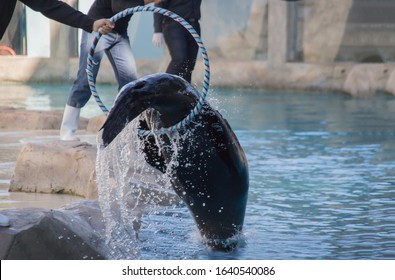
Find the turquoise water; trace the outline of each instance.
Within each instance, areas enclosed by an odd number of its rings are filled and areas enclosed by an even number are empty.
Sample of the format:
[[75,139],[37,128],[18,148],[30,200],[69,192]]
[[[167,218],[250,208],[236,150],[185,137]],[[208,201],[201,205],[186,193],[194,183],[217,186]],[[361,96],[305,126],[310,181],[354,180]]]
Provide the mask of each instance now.
[[[230,254],[203,251],[198,245],[188,247],[182,239],[194,230],[186,209],[176,209],[164,214],[172,217],[172,227],[165,233],[161,232],[164,237],[175,236],[179,239],[170,247],[150,246],[159,252],[147,251],[148,258],[176,258],[179,251],[183,252],[185,258],[212,259],[395,259],[395,98],[383,95],[361,100],[339,94],[273,93],[251,92],[234,90],[218,91],[212,94],[218,97],[217,104],[234,129],[247,155],[250,168],[250,192],[247,210],[243,243],[238,250]],[[196,236],[191,236],[196,244]],[[164,217],[154,217],[159,220]]]
[[[250,169],[250,191],[243,235],[240,246],[236,251],[229,253],[214,252],[202,247],[194,224],[186,208],[181,206],[158,209],[156,213],[145,216],[140,234],[141,259],[365,259],[395,259],[395,97],[381,94],[368,98],[355,98],[335,93],[302,93],[262,92],[236,89],[228,90],[214,89],[209,94],[209,100],[228,120],[246,153]],[[20,105],[29,109],[62,109],[68,94],[69,86],[32,86],[34,93],[27,103],[21,100]],[[114,86],[100,86],[99,91],[108,107],[114,97]],[[92,99],[82,114],[88,117],[101,113]]]

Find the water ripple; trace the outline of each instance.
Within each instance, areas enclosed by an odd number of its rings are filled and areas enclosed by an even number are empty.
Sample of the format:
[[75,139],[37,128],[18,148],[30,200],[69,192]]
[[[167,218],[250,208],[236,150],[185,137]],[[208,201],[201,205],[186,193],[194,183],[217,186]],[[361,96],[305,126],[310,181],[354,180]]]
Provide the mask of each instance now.
[[[387,143],[384,147],[381,143],[355,143],[354,133],[335,133],[279,131],[260,131],[260,138],[257,131],[238,131],[242,145],[246,150],[250,165],[251,187],[246,230],[259,232],[266,231],[261,246],[271,248],[260,254],[269,258],[302,259],[306,258],[341,259],[387,259],[395,257],[395,194],[394,181],[395,177],[394,146]],[[251,139],[265,138],[265,140],[251,143]],[[376,133],[367,136],[381,136]],[[390,149],[391,156],[388,155],[388,145]],[[385,160],[384,154],[390,159]]]

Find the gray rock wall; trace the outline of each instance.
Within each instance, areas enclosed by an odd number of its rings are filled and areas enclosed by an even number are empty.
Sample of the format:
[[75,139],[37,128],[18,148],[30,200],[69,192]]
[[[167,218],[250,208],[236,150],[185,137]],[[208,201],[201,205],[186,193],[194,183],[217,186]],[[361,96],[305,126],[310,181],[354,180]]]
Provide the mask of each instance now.
[[300,41],[299,52],[302,52],[301,60],[309,63],[331,63],[335,61],[345,30],[347,17],[352,4],[353,0],[333,0],[329,1],[323,0],[305,0],[298,3],[299,26],[298,31],[298,36]]
[[238,60],[244,60],[265,59],[267,55],[267,40],[268,0],[245,0],[242,5],[239,1],[232,0],[228,1],[203,1],[202,6],[202,18],[201,22],[202,30],[202,37],[207,48],[209,49],[211,57],[216,58]]
[[[209,0],[202,3],[202,38],[208,50],[214,85],[232,87],[298,90],[318,90],[343,91],[356,95],[369,89],[369,94],[384,90],[394,93],[393,71],[395,58],[395,36],[392,36],[395,28],[395,2],[388,0],[307,0],[290,2],[277,0]],[[39,82],[72,82],[78,69],[78,58],[66,58],[67,64],[64,59],[55,56],[50,58],[0,57],[0,81]],[[168,57],[163,61],[137,61],[139,77],[164,70],[165,61]],[[106,83],[115,83],[114,75],[109,62],[104,60],[97,80]],[[364,63],[370,77],[379,77],[379,81],[370,78],[369,87],[362,85],[364,73],[356,70],[349,78],[349,69],[360,63]],[[202,81],[203,71],[199,60],[194,73],[194,83]],[[307,68],[309,77],[303,78]],[[292,79],[298,75],[297,83]],[[355,90],[355,88],[366,88],[363,90]]]
[[[395,37],[393,33],[395,26],[395,2],[388,0],[330,0],[307,0],[291,2],[275,0],[250,0],[244,1],[242,6],[239,1],[232,0],[228,1],[218,0],[203,2],[202,8],[202,22],[203,38],[211,54],[215,58],[242,60],[266,60],[268,51],[275,56],[285,56],[287,61],[295,61],[321,64],[337,62],[382,62],[395,61],[395,52],[393,48],[395,44]],[[268,39],[273,36],[277,37],[281,33],[283,43],[287,46],[287,50],[281,49],[281,44],[268,46]],[[275,25],[269,21],[270,16],[275,17]]]
[[392,35],[395,28],[395,5],[394,1],[388,0],[359,0],[353,1],[348,13],[344,35],[342,39],[336,61],[351,61],[377,63],[395,61],[395,52],[394,48],[395,42],[395,36]]

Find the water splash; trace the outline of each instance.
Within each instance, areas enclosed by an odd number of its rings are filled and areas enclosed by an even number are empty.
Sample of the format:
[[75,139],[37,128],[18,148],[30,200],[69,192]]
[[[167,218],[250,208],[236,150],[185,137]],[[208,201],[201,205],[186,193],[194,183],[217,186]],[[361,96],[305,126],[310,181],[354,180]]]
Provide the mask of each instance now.
[[[119,259],[132,258],[140,258],[141,249],[146,247],[148,243],[155,246],[155,241],[148,241],[143,245],[139,235],[142,224],[142,217],[151,214],[157,216],[159,207],[163,203],[161,192],[171,192],[177,197],[175,191],[187,203],[188,208],[201,207],[207,207],[212,200],[204,188],[199,189],[199,205],[195,206],[195,201],[183,191],[184,185],[178,181],[179,166],[200,170],[204,177],[209,175],[205,160],[199,160],[206,155],[202,152],[196,156],[194,148],[195,142],[194,129],[200,129],[204,122],[197,120],[193,122],[192,128],[167,135],[155,135],[147,139],[138,135],[138,129],[145,125],[154,131],[158,131],[160,123],[158,112],[152,109],[146,111],[137,118],[125,126],[121,132],[109,145],[104,148],[101,131],[98,135],[97,177],[99,192],[99,199],[106,225],[106,234],[107,242],[112,249],[111,258]],[[228,240],[210,240],[204,236],[203,244],[218,249],[227,248],[231,250],[235,248],[239,237],[235,237]],[[192,179],[185,179],[191,189],[195,188]],[[204,218],[195,216],[194,220],[198,223],[203,222]],[[217,205],[219,214],[223,209],[223,205]],[[205,182],[206,178],[200,178],[201,182]],[[159,169],[154,168],[157,162]],[[162,232],[159,225],[158,233]],[[156,145],[151,145],[153,140]],[[162,223],[167,223],[165,218]],[[157,158],[154,154],[159,153]]]
[[[171,177],[174,167],[178,166],[177,153],[178,137],[173,137],[170,145],[173,152],[173,156],[164,173],[160,172],[147,163],[142,152],[144,143],[137,135],[140,120],[136,119],[127,125],[111,144],[104,148],[102,140],[102,132],[99,132],[97,139],[98,151],[96,162],[97,181],[99,201],[106,227],[106,240],[111,250],[110,259],[133,259],[140,258],[141,242],[139,231],[141,227],[141,218],[144,213],[155,213],[161,205],[174,205],[180,202],[171,187]],[[156,118],[151,114],[142,114],[143,119],[155,128]],[[162,140],[156,134],[155,139],[157,143]]]

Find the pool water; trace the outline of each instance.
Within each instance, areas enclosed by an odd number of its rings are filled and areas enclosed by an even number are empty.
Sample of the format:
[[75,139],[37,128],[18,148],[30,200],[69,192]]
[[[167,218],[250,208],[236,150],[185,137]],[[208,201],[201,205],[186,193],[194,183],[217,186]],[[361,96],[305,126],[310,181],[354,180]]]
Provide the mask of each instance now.
[[[273,92],[232,89],[214,89],[209,92],[209,102],[222,113],[236,133],[248,159],[250,175],[250,189],[243,235],[238,249],[232,252],[215,252],[203,247],[193,221],[187,209],[182,206],[159,208],[153,213],[143,217],[139,257],[143,259],[395,259],[395,98],[381,93],[369,98],[354,98],[338,93]],[[62,109],[68,94],[68,85],[33,85],[27,98],[18,98],[18,105],[23,108],[44,110]],[[111,107],[111,100],[115,97],[114,86],[102,86],[98,89],[106,105]],[[81,114],[90,117],[101,113],[92,99]],[[4,85],[0,89],[0,100],[4,92]]]

